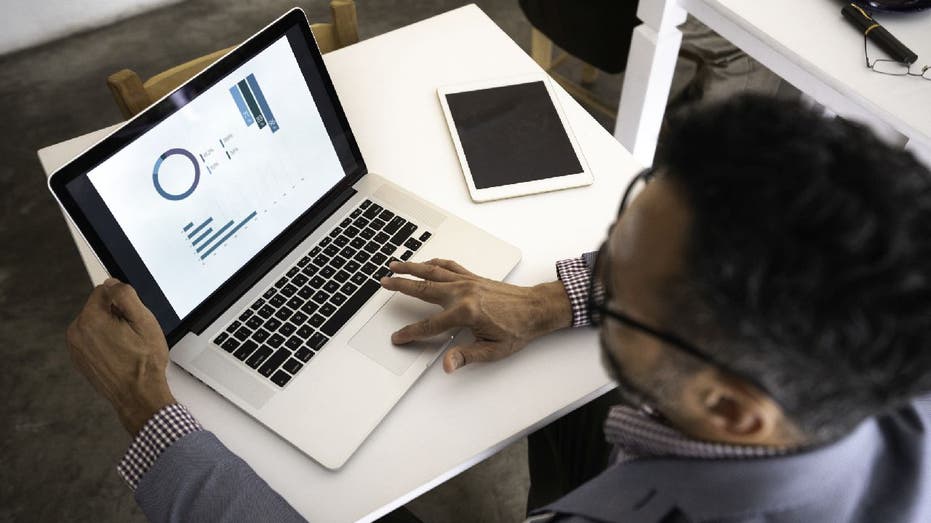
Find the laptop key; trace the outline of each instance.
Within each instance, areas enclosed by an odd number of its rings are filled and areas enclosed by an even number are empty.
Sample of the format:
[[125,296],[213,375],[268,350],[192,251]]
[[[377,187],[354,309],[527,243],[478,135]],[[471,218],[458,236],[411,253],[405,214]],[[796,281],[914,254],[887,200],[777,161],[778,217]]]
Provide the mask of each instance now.
[[270,331],[274,331],[278,329],[281,325],[281,321],[275,318],[270,318],[265,322],[264,327]]
[[264,299],[268,299],[272,297],[276,292],[277,291],[273,288],[269,288],[264,292],[263,297]]
[[329,238],[335,238],[339,236],[342,232],[343,229],[340,227],[335,227],[328,235]]
[[243,324],[239,321],[234,321],[230,324],[229,324],[225,330],[230,333],[234,332]]
[[338,282],[331,280],[327,281],[323,288],[326,292],[332,293],[339,289],[340,286]]
[[292,351],[298,349],[302,345],[303,341],[302,339],[296,336],[292,336],[285,341],[285,346]]
[[240,345],[240,341],[234,338],[228,338],[221,346],[225,351],[231,353],[235,351]]
[[314,289],[318,289],[320,288],[325,284],[326,280],[323,276],[318,275],[311,279],[310,284],[310,286],[314,288]]
[[414,223],[408,222],[391,238],[391,243],[395,245],[400,245],[416,231],[417,227]]
[[373,278],[377,281],[379,280],[383,277],[389,276],[392,274],[390,270],[386,267],[381,267],[373,273]]
[[320,275],[324,277],[325,278],[330,278],[336,271],[337,270],[330,266],[327,266],[320,269]]
[[351,282],[357,285],[360,285],[364,283],[367,279],[366,275],[360,272],[352,275],[350,279]]
[[347,282],[342,286],[340,290],[345,294],[347,295],[351,295],[357,290],[358,286],[350,282]]
[[221,345],[229,336],[229,334],[225,332],[221,332],[213,341],[213,343],[217,345]]
[[343,270],[350,274],[358,270],[361,266],[360,262],[353,260],[348,260],[346,264],[343,268]]
[[333,336],[349,319],[354,314],[358,311],[360,307],[382,287],[375,281],[369,281],[362,285],[359,290],[340,307],[321,328],[321,331],[328,336]]
[[356,253],[356,249],[351,247],[352,246],[346,246],[340,251],[340,255],[345,258],[352,258]]
[[301,312],[297,312],[291,317],[291,321],[296,325],[302,325],[307,321],[308,317],[307,315]]
[[307,256],[303,256],[298,262],[298,266],[302,268],[306,266],[311,260],[311,258]]
[[361,230],[369,226],[370,222],[369,220],[362,216],[360,216],[353,221],[353,226],[360,230]]
[[254,330],[264,325],[262,319],[257,316],[254,316],[247,320],[245,325]]
[[408,250],[401,254],[400,259],[404,261],[405,261],[409,260],[414,253],[413,252],[413,251]]
[[320,254],[313,259],[313,263],[319,267],[323,267],[329,262],[329,258],[325,256],[322,254]]
[[245,327],[241,327],[234,333],[234,337],[241,342],[249,338],[251,331]]
[[373,255],[371,259],[371,262],[376,265],[381,265],[386,263],[388,259],[388,257],[381,253],[376,253],[378,254]]
[[296,358],[305,363],[310,360],[314,353],[310,349],[305,347],[301,347],[295,354]]
[[292,309],[297,310],[304,304],[305,300],[297,296],[294,296],[285,304]]
[[370,275],[374,273],[377,269],[379,267],[371,263],[366,263],[362,268],[361,272],[365,274]]
[[258,368],[273,352],[273,350],[266,346],[261,346],[246,360],[246,364],[250,367],[254,369]]
[[254,311],[250,310],[251,309],[247,309],[238,317],[239,321],[245,322],[247,320],[254,314]]
[[281,288],[288,283],[288,279],[284,277],[283,277],[276,281],[275,286],[276,290]]
[[283,371],[279,370],[271,377],[271,381],[280,387],[284,387],[290,380],[292,376]]
[[387,223],[384,221],[377,218],[372,220],[371,224],[370,224],[372,228],[376,230],[380,230],[384,228]]
[[286,301],[286,297],[281,294],[276,294],[269,299],[269,304],[276,308],[282,306]]
[[348,268],[343,269],[345,270],[339,270],[334,276],[333,280],[340,283],[345,282],[349,278],[350,274],[347,270]]
[[336,256],[331,260],[330,265],[331,266],[337,269],[341,268],[345,264],[347,260],[344,258],[340,256]]
[[319,350],[329,339],[329,338],[320,333],[315,333],[308,342],[308,345],[315,350]]
[[369,219],[375,218],[381,211],[382,207],[377,204],[372,203],[363,213],[363,216]]
[[384,254],[389,255],[393,253],[397,248],[395,244],[387,243],[380,248],[380,252]]
[[285,336],[289,336],[297,330],[297,327],[293,323],[289,322],[284,322],[278,330],[278,332]]
[[389,234],[394,234],[407,222],[402,217],[396,216],[384,227],[384,231]]
[[389,222],[395,217],[394,213],[389,210],[385,209],[384,208],[380,214],[379,213],[379,218],[387,222]]
[[298,291],[297,296],[305,300],[310,299],[313,294],[313,289],[309,286],[304,286]]
[[370,206],[372,202],[370,200],[366,199],[359,205],[359,208],[364,209],[365,209]]
[[322,291],[319,291],[313,296],[312,300],[317,303],[320,304],[324,303],[328,300],[329,296],[327,293]]
[[284,337],[279,334],[274,333],[267,340],[266,344],[273,348],[277,348],[281,346],[285,341]]
[[292,278],[292,284],[298,287],[300,287],[304,285],[309,279],[308,277],[302,274],[298,274]]
[[406,247],[411,250],[414,251],[418,250],[422,245],[420,241],[416,239],[411,237],[404,243],[404,247]]
[[354,238],[359,235],[360,231],[361,230],[357,227],[356,226],[352,225],[348,227],[347,227],[345,231],[345,236],[351,239]]
[[258,315],[263,318],[267,318],[271,317],[274,312],[276,310],[268,305],[264,305],[260,310],[259,308]]
[[259,343],[264,342],[271,334],[266,330],[261,328],[253,332],[252,339]]
[[311,315],[317,310],[318,305],[311,301],[310,300],[301,307],[300,311],[306,314]]
[[325,319],[322,315],[318,314],[313,314],[309,319],[309,324],[315,326],[313,327],[318,327],[322,325],[325,321]]
[[367,243],[364,247],[364,251],[372,254],[376,253],[383,244],[384,246],[384,242],[379,242],[376,240],[372,240]]
[[338,247],[334,245],[330,245],[325,248],[323,252],[326,255],[331,257],[334,256],[339,253],[339,249]]
[[321,247],[317,246],[316,245],[308,254],[308,256],[312,258],[316,257],[321,251]]
[[234,352],[233,356],[241,361],[245,360],[258,346],[256,342],[251,340],[247,340]]
[[341,305],[345,302],[347,298],[343,295],[337,292],[332,295],[330,299],[330,302],[337,306]]
[[333,314],[336,310],[336,306],[328,302],[324,304],[320,307],[320,314],[324,316],[324,317],[328,317]]
[[344,236],[340,236],[336,238],[335,243],[338,247],[343,247],[349,244],[349,239]]
[[250,309],[254,311],[258,310],[266,302],[264,298],[260,298],[250,306]]
[[267,377],[271,375],[290,355],[290,351],[284,348],[280,348],[263,363],[259,369],[259,373]]
[[364,228],[360,233],[360,237],[366,240],[370,240],[375,235],[375,231],[373,229],[369,228]]
[[309,277],[311,277],[317,273],[319,269],[319,268],[313,265],[306,265],[301,271],[301,273]]
[[298,289],[294,285],[288,284],[283,287],[280,291],[280,293],[286,297],[288,297],[292,296],[296,293]]
[[[333,240],[334,239],[328,236],[321,240],[319,244],[320,247],[327,247]],[[324,252],[326,252],[326,249],[324,249]]]
[[285,321],[290,318],[293,313],[293,311],[287,307],[283,307],[275,313],[275,317],[281,320],[281,321]]
[[356,208],[350,215],[350,217],[355,218],[361,215],[363,211],[361,210],[363,209]]
[[303,366],[301,362],[296,359],[292,357],[284,363],[283,368],[291,374],[295,374],[300,371]]
[[349,225],[351,223],[352,219],[348,217],[347,217],[340,223],[340,227],[345,227]]
[[364,263],[369,260],[370,254],[365,251],[361,250],[356,253],[356,254],[353,258],[354,261],[358,263]]
[[425,242],[433,235],[429,232],[425,231],[424,233],[420,235],[419,239],[421,242]]
[[299,271],[299,267],[295,266],[288,270],[286,274],[288,278],[293,278]]
[[314,332],[314,329],[308,325],[304,325],[297,330],[297,334],[301,339],[306,340],[310,338]]

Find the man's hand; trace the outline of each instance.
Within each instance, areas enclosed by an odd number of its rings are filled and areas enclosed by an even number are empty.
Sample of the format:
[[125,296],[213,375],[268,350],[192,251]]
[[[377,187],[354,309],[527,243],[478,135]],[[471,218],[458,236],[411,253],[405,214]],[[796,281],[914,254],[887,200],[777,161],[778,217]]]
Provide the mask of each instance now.
[[381,279],[382,286],[386,289],[400,292],[443,307],[442,312],[396,331],[392,336],[392,343],[403,344],[437,335],[453,328],[469,327],[477,338],[472,345],[451,348],[444,357],[444,370],[449,373],[464,365],[474,362],[498,360],[520,350],[532,340],[557,329],[570,326],[572,315],[570,303],[562,283],[557,281],[530,287],[520,287],[480,277],[468,271],[454,261],[435,259],[425,263],[393,262],[389,268],[397,274],[409,274],[423,280],[392,277]]
[[123,425],[131,435],[137,434],[148,420],[164,406],[176,403],[167,385],[168,346],[156,318],[142,303],[132,287],[112,278],[94,289],[83,309],[67,330],[67,343],[75,364],[97,391],[113,405]]

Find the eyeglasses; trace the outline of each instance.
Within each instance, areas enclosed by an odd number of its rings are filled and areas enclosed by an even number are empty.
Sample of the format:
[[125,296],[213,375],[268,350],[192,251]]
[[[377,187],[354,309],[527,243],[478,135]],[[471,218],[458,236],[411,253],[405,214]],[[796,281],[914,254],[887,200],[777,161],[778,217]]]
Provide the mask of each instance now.
[[909,76],[922,78],[926,80],[931,80],[931,66],[926,65],[917,71],[912,71],[912,65],[890,59],[875,59],[871,60],[868,51],[868,38],[864,33],[864,54],[866,67],[877,73],[893,76]]
[[[604,268],[609,267],[607,241],[605,241],[598,251],[589,285],[587,307],[592,327],[601,327],[603,317],[612,318],[628,327],[649,335],[705,363],[725,371],[744,380],[773,397],[757,379],[732,370],[726,365],[699,348],[676,335],[650,326],[622,312],[607,307],[608,298],[606,290],[612,288],[611,273]],[[644,187],[654,176],[654,172],[649,169],[640,173],[633,178],[624,193],[618,215],[619,219],[634,194]],[[616,377],[620,380],[624,379],[611,355],[606,355],[615,371]],[[638,407],[649,412],[654,410],[641,396]],[[627,384],[626,389],[634,388]]]

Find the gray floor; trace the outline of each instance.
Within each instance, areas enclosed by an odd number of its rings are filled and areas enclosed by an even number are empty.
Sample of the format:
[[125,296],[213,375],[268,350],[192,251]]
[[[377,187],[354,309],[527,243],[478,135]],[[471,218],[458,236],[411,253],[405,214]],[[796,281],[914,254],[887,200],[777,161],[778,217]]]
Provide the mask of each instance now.
[[[83,303],[91,287],[61,216],[45,188],[35,150],[121,120],[104,82],[107,75],[128,66],[144,77],[241,40],[294,4],[294,0],[268,0],[261,2],[230,2],[226,0],[189,0],[178,5],[149,13],[113,25],[0,58],[0,114],[6,115],[0,128],[0,340],[5,362],[0,367],[0,392],[6,400],[0,402],[0,521],[140,521],[144,519],[113,467],[129,440],[111,411],[72,368],[63,339],[64,328]],[[426,521],[518,521],[523,517],[527,484],[524,440],[411,503],[410,509]],[[463,0],[358,0],[361,38],[380,34],[467,3]],[[513,0],[481,0],[476,2],[517,42],[528,48],[529,26]],[[608,104],[616,103],[621,81],[615,76],[602,75],[595,89]],[[329,17],[325,0],[305,0],[298,2],[315,19]],[[608,118],[597,116],[606,127],[612,124]]]

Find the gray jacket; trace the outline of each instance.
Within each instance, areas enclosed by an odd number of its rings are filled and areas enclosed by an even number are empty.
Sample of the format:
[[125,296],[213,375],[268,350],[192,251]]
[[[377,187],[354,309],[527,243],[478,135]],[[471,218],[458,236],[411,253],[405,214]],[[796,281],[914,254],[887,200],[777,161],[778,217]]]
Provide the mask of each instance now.
[[[864,422],[854,432],[833,444],[786,457],[736,460],[644,459],[614,466],[543,510],[555,513],[552,519],[562,522],[805,522],[931,522],[931,455],[927,452],[931,437],[931,399],[923,399],[894,413]],[[183,437],[163,453],[138,484],[136,500],[151,521],[302,521],[301,517],[244,462],[227,449],[210,432],[198,432]]]

